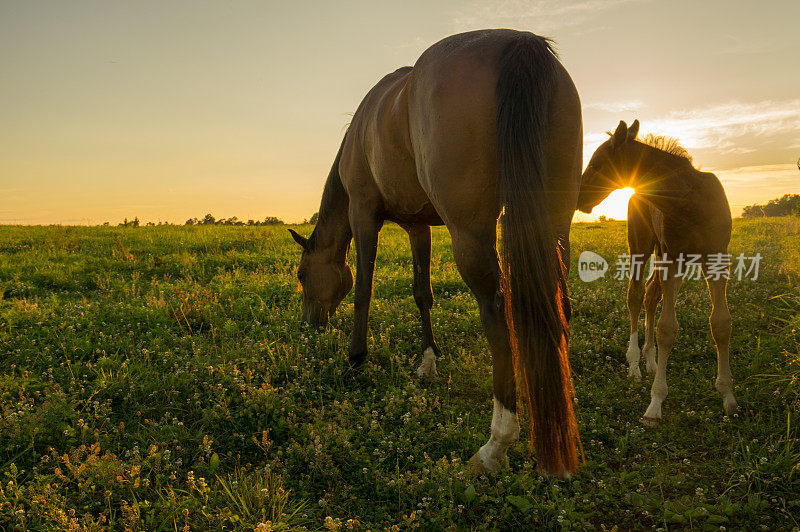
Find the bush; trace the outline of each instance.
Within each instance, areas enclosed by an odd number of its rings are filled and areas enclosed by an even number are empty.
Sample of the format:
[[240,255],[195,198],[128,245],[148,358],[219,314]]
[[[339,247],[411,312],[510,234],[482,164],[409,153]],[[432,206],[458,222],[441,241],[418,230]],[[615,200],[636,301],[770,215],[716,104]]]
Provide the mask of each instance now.
[[787,194],[779,198],[771,200],[764,205],[755,204],[744,208],[742,214],[742,218],[800,215],[800,195],[796,194]]

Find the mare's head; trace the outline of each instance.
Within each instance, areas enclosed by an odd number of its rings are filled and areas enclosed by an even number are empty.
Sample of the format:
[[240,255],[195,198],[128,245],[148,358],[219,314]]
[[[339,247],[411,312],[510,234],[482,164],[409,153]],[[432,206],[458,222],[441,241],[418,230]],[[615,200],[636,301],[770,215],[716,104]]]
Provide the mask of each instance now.
[[594,207],[603,201],[613,190],[629,187],[635,170],[629,148],[635,142],[639,127],[639,123],[636,119],[629,128],[625,122],[621,121],[616,129],[609,139],[599,146],[592,156],[588,165],[581,178],[581,187],[578,199],[577,208],[582,212],[590,213]]
[[308,239],[289,229],[293,238],[303,249],[297,272],[298,279],[302,287],[303,297],[301,318],[303,322],[316,327],[324,326],[353,286],[353,277],[350,269],[346,262],[346,252],[341,256],[330,249],[316,249],[313,236]]

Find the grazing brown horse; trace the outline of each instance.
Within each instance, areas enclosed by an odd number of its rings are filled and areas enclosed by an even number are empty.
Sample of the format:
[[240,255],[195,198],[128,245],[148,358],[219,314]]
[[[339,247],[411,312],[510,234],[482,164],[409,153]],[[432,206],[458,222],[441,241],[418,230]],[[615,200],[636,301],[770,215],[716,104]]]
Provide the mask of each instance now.
[[[734,395],[729,360],[729,342],[732,326],[726,298],[726,288],[729,266],[727,251],[732,227],[730,208],[722,184],[714,174],[697,170],[685,150],[673,139],[649,135],[643,140],[636,140],[640,123],[636,119],[629,128],[622,121],[612,136],[595,151],[583,175],[578,209],[589,212],[616,188],[632,187],[635,191],[628,204],[628,236],[631,272],[626,302],[630,313],[630,339],[627,354],[630,376],[641,380],[639,365],[638,324],[643,297],[646,309],[644,353],[648,371],[655,371],[650,404],[642,421],[653,426],[661,420],[661,404],[667,395],[666,370],[668,357],[674,344],[678,328],[675,309],[677,295],[684,277],[693,274],[691,265],[703,269],[713,306],[710,323],[718,354],[716,388],[722,396],[725,410],[729,416],[739,411]],[[642,269],[652,253],[656,254],[654,268],[645,288]],[[663,295],[663,305],[657,326],[658,362],[654,343],[654,329],[656,306]]]
[[[506,461],[506,451],[518,437],[516,375],[529,409],[540,471],[561,476],[577,470],[576,446],[577,429],[573,411],[570,369],[567,357],[568,305],[564,264],[569,259],[568,236],[579,188],[582,153],[581,105],[574,84],[545,39],[530,33],[507,30],[482,30],[450,36],[427,49],[415,64],[387,75],[366,95],[353,117],[323,190],[318,223],[308,239],[291,232],[304,251],[297,271],[303,290],[303,320],[321,326],[352,287],[352,277],[345,261],[351,237],[357,252],[353,329],[349,354],[350,365],[357,368],[367,357],[368,313],[379,232],[385,220],[395,221],[408,231],[413,252],[414,296],[422,317],[424,356],[418,374],[434,376],[438,349],[431,329],[430,310],[433,300],[430,282],[431,225],[446,225],[451,235],[456,266],[476,298],[492,354],[494,406],[490,440],[471,459],[476,468],[494,470]],[[496,249],[497,222],[501,211],[502,269]]]

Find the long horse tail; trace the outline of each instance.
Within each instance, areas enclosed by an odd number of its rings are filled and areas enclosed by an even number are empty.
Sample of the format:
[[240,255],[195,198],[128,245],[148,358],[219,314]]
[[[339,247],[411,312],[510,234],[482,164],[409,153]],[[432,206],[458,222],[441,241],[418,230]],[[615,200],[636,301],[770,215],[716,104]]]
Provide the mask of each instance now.
[[516,377],[529,414],[532,445],[537,448],[539,469],[548,474],[560,475],[578,471],[576,445],[579,441],[572,400],[573,392],[568,355],[568,323],[563,305],[567,274],[550,224],[545,202],[545,146],[551,96],[556,89],[558,61],[547,39],[531,34],[522,34],[508,44],[502,53],[497,86],[497,144],[503,212],[501,217],[502,279],[508,327]]

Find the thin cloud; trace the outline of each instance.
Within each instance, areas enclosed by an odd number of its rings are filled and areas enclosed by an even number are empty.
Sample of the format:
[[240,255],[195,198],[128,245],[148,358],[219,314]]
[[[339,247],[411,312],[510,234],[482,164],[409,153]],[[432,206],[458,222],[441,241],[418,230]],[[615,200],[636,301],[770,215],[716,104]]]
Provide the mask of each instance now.
[[708,171],[715,173],[724,183],[744,187],[762,188],[766,185],[772,188],[790,191],[800,191],[800,171],[794,163],[784,164],[756,165],[725,169],[708,169]]
[[[661,117],[650,119],[641,117],[643,131],[677,138],[690,152],[694,150],[713,149],[720,155],[753,153],[757,151],[758,147],[784,139],[786,135],[800,130],[800,99],[780,101],[735,102],[693,109],[674,110]],[[584,136],[584,164],[588,161],[595,149],[608,138],[605,132],[587,131]],[[606,104],[597,103],[585,106],[596,108]],[[798,145],[783,145],[790,149]]]
[[800,127],[800,99],[783,101],[766,101],[747,103],[735,102],[695,109],[674,111],[661,118],[647,120],[646,129],[660,135],[665,135],[679,138],[684,146],[689,149],[715,148],[736,153],[751,151],[753,142],[757,139],[763,141],[775,135],[797,131]]
[[548,32],[563,27],[579,25],[600,11],[608,10],[623,5],[648,0],[578,0],[568,1],[546,0],[497,0],[488,2],[470,1],[454,18],[454,25],[460,30],[478,27],[536,27],[538,32]]
[[711,169],[707,170],[716,174],[725,187],[734,217],[740,214],[744,206],[755,204],[762,204],[772,199],[780,197],[785,194],[800,193],[800,172],[795,164],[772,164],[768,165],[758,165],[724,169]]
[[588,162],[588,158],[592,155],[599,145],[609,138],[607,133],[603,132],[604,133],[591,132],[593,133],[584,133],[584,154],[585,162]]
[[607,112],[616,113],[624,111],[637,111],[644,107],[643,101],[638,100],[632,100],[628,101],[608,102],[596,102],[584,105],[584,108],[589,109],[594,109]]

